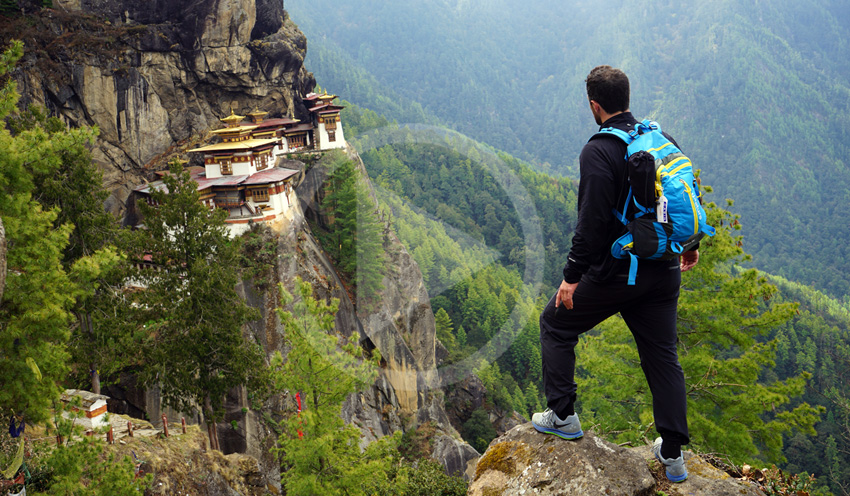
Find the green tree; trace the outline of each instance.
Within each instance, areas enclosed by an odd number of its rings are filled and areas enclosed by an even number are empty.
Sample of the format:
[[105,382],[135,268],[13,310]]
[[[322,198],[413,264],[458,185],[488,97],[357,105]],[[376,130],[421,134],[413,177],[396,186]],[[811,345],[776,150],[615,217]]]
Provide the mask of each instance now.
[[257,312],[248,306],[235,290],[238,279],[238,242],[229,238],[225,222],[227,211],[207,207],[200,203],[196,184],[186,170],[174,161],[163,179],[164,188],[151,190],[151,203],[140,202],[139,207],[144,219],[145,229],[138,230],[134,245],[137,258],[147,253],[158,270],[138,270],[134,277],[147,286],[140,294],[139,305],[147,322],[148,339],[144,346],[141,379],[144,384],[159,387],[164,403],[182,411],[192,411],[199,406],[206,422],[212,449],[218,449],[215,422],[222,418],[225,395],[231,388],[245,384],[262,372],[265,359],[258,344],[243,337],[243,325],[257,317]]
[[150,484],[153,477],[149,474],[142,478],[136,478],[134,464],[128,455],[120,458],[113,453],[106,452],[103,442],[84,435],[78,442],[56,447],[44,461],[48,475],[44,492],[33,492],[32,495],[69,496],[106,496],[143,494]]
[[469,419],[463,425],[461,431],[462,437],[474,448],[480,453],[484,453],[491,441],[497,437],[497,433],[489,420],[489,416],[485,410],[479,408],[473,412]]
[[[83,256],[67,268],[63,266],[64,255],[73,226],[67,223],[56,223],[61,213],[57,208],[46,209],[35,199],[40,189],[36,179],[54,174],[60,169],[64,154],[93,140],[92,130],[85,128],[50,132],[38,124],[13,135],[4,127],[0,133],[0,213],[6,232],[7,249],[6,260],[8,269],[5,288],[0,306],[0,375],[6,379],[0,393],[0,409],[25,415],[28,422],[37,423],[48,418],[52,403],[60,393],[59,383],[67,376],[69,325],[72,320],[71,310],[83,290],[81,284],[96,278],[105,259]],[[7,80],[0,90],[0,120],[4,121],[15,112],[18,96],[13,80]],[[8,72],[22,53],[22,44],[14,42],[0,57],[0,77]]]
[[391,468],[400,434],[383,438],[370,444],[361,453],[359,429],[352,425],[345,425],[341,415],[342,404],[347,395],[369,385],[377,375],[377,365],[365,358],[356,333],[347,338],[334,334],[334,317],[338,309],[338,300],[334,299],[329,303],[315,298],[311,286],[297,277],[294,296],[281,286],[281,307],[276,311],[283,325],[289,349],[285,359],[278,353],[273,357],[272,364],[276,387],[290,396],[303,395],[303,411],[280,422],[282,432],[274,449],[283,464],[282,481],[288,494],[300,495],[325,494],[385,494],[389,490]]
[[338,269],[353,283],[357,290],[357,305],[369,310],[376,301],[383,287],[383,275],[386,257],[383,247],[384,233],[383,225],[378,218],[374,201],[370,196],[364,180],[355,168],[354,162],[340,152],[331,153],[327,167],[329,171],[325,186],[325,194],[321,205],[328,222],[328,233],[321,237],[325,249],[336,260]]
[[357,176],[353,161],[349,160],[341,153],[331,153],[327,167],[329,171],[324,189],[325,195],[321,204],[325,216],[328,220],[329,234],[322,239],[326,251],[338,262],[338,266],[342,271],[351,274],[356,268],[356,253],[354,244],[356,232],[357,198],[356,186]]
[[[76,322],[72,329],[71,350],[74,362],[82,365],[81,369],[88,371],[93,392],[100,394],[100,371],[114,372],[127,365],[132,346],[125,342],[128,335],[126,321],[115,317],[127,313],[119,310],[122,300],[118,295],[126,274],[112,244],[120,232],[115,218],[105,210],[104,205],[108,193],[102,186],[102,173],[92,161],[89,148],[97,132],[96,128],[90,136],[82,136],[59,153],[59,169],[34,175],[34,182],[39,186],[33,197],[45,208],[58,210],[55,226],[73,225],[63,256],[63,265],[67,272],[78,260],[89,257],[100,262],[100,270],[90,275],[97,278],[78,282],[86,290],[79,295],[73,310]],[[10,129],[17,134],[39,128],[47,132],[50,138],[67,131],[67,125],[56,117],[48,117],[41,107],[30,106],[27,110],[9,120]]]
[[384,248],[384,224],[379,220],[374,201],[369,194],[364,180],[360,178],[357,189],[357,214],[355,243],[356,265],[354,279],[357,290],[357,306],[368,310],[374,307],[378,300],[381,292],[384,288],[383,281],[387,257]]
[[453,331],[453,324],[449,315],[442,307],[435,313],[436,335],[437,337],[450,353],[457,351],[457,345]]

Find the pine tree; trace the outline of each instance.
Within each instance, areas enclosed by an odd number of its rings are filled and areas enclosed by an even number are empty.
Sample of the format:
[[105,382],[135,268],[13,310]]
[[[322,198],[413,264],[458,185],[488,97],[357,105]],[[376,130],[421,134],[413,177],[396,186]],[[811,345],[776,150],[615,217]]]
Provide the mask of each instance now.
[[436,336],[449,352],[451,354],[459,350],[453,333],[453,324],[449,315],[442,307],[435,314]]
[[206,422],[212,449],[218,449],[215,422],[222,418],[225,395],[231,388],[244,384],[262,371],[264,360],[260,346],[243,338],[243,325],[257,317],[257,312],[248,306],[237,293],[238,241],[230,239],[224,221],[228,213],[220,209],[210,209],[200,203],[196,183],[178,163],[172,162],[169,173],[163,177],[165,189],[151,191],[151,203],[139,203],[145,228],[138,231],[134,245],[137,258],[147,253],[158,270],[141,270],[134,276],[147,285],[139,301],[148,322],[148,339],[144,347],[142,381],[148,386],[158,386],[165,404],[186,412],[200,408]]
[[[7,269],[6,285],[0,305],[0,377],[4,377],[4,386],[0,390],[0,410],[25,415],[28,422],[37,423],[48,418],[53,401],[58,398],[60,382],[67,376],[69,325],[72,320],[71,310],[84,289],[83,282],[96,279],[106,259],[82,256],[72,266],[64,267],[62,262],[73,226],[67,223],[56,223],[61,213],[57,208],[44,208],[36,199],[40,186],[36,178],[58,173],[65,154],[94,139],[92,131],[86,128],[57,130],[50,132],[39,124],[12,134],[4,127],[0,131],[0,214],[6,231],[7,251],[6,255]],[[14,114],[18,98],[14,82],[8,79],[0,90],[0,122]],[[6,74],[22,54],[22,44],[14,42],[0,57],[0,75]]]
[[[105,369],[107,373],[116,371],[127,364],[129,354],[133,346],[127,343],[126,320],[115,318],[121,307],[120,291],[126,271],[120,269],[120,260],[112,245],[120,232],[116,219],[105,210],[104,205],[108,193],[102,186],[102,173],[92,161],[89,147],[97,133],[95,129],[92,134],[83,136],[59,152],[59,169],[34,175],[34,182],[39,185],[34,197],[44,208],[58,210],[55,226],[72,225],[73,229],[63,255],[63,267],[69,272],[74,264],[87,257],[99,263],[99,271],[87,274],[96,279],[77,281],[85,291],[79,295],[73,310],[76,320],[72,330],[71,346],[74,362],[82,365],[82,369],[90,372],[93,393],[100,393],[100,370]],[[31,105],[27,110],[9,121],[10,129],[17,134],[41,127],[51,137],[65,133],[68,127],[57,117],[48,117],[42,109]]]
[[376,301],[383,287],[383,273],[386,260],[386,255],[383,248],[383,226],[377,216],[375,205],[362,178],[351,160],[339,152],[330,154],[328,166],[329,172],[325,187],[325,194],[321,205],[328,222],[328,233],[320,236],[327,252],[335,259],[337,267],[356,287],[358,308],[369,310]]
[[376,363],[364,359],[356,333],[346,338],[334,334],[334,317],[339,305],[335,298],[329,303],[316,299],[311,286],[297,277],[294,296],[281,286],[281,307],[277,311],[285,330],[285,337],[290,347],[285,359],[278,354],[273,358],[272,365],[277,389],[287,392],[291,399],[298,393],[303,399],[303,411],[281,422],[282,433],[274,450],[280,457],[283,469],[282,480],[288,494],[300,495],[323,494],[388,494],[391,463],[397,455],[395,451],[400,435],[373,442],[361,453],[359,429],[351,425],[346,426],[341,417],[342,404],[347,395],[369,385],[377,375]]
[[329,172],[325,187],[325,195],[322,201],[322,208],[328,221],[330,234],[323,239],[323,245],[325,249],[338,263],[338,267],[345,273],[352,273],[356,267],[356,253],[354,244],[357,224],[357,194],[356,190],[357,176],[353,162],[340,153],[333,153],[328,167]]
[[357,185],[357,208],[355,246],[356,254],[356,265],[354,278],[357,289],[357,301],[358,307],[368,311],[376,304],[383,289],[384,270],[387,258],[384,249],[384,226],[378,218],[374,201],[369,195],[363,179],[359,177]]

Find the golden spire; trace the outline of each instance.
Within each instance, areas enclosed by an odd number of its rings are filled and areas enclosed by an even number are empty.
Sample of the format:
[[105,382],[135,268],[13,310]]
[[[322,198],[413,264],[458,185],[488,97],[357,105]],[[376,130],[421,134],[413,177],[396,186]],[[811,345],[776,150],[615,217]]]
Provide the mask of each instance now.
[[239,123],[243,121],[246,116],[236,115],[231,104],[231,114],[224,118],[219,119],[227,125],[227,127],[238,127]]

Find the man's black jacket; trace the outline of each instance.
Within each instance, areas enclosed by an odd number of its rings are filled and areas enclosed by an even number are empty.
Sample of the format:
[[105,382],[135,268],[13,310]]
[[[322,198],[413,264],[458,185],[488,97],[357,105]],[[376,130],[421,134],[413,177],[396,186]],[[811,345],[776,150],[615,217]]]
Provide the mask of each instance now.
[[[577,209],[578,219],[567,264],[564,269],[564,280],[568,283],[577,283],[583,276],[600,283],[616,279],[627,279],[629,259],[617,260],[611,254],[611,247],[615,240],[627,232],[626,228],[614,215],[614,210],[621,210],[628,198],[629,188],[626,154],[627,145],[614,135],[599,135],[591,138],[580,153],[580,178]],[[608,118],[600,128],[611,127],[630,132],[638,122],[629,111]],[[641,260],[640,264],[661,264],[673,267],[678,265],[678,259],[664,261]],[[664,133],[674,144],[679,145]]]

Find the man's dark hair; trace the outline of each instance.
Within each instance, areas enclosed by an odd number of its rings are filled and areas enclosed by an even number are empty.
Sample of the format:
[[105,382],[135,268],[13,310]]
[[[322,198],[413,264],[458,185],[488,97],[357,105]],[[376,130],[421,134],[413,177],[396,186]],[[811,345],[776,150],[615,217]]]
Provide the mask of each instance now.
[[629,110],[630,88],[628,78],[624,72],[608,65],[601,65],[592,69],[586,79],[586,87],[589,100],[596,101],[607,113],[614,113]]

